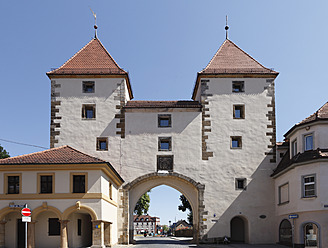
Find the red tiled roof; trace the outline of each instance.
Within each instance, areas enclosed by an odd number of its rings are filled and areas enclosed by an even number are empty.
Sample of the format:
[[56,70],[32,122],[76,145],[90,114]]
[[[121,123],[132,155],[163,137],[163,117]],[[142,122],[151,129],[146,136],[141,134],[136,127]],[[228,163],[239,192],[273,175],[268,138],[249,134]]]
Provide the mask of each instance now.
[[300,122],[294,125],[284,136],[286,136],[292,132],[296,127],[304,125],[315,121],[324,120],[328,120],[328,102],[325,103],[325,104],[314,113]]
[[128,108],[201,108],[201,104],[197,101],[128,101],[125,107]]
[[105,161],[91,156],[83,153],[69,146],[62,146],[60,147],[51,149],[39,152],[13,157],[2,159],[0,159],[0,165],[19,164],[78,164],[101,163],[108,163]]
[[127,74],[127,72],[121,69],[101,43],[97,38],[94,38],[86,45],[72,57],[60,67],[47,73],[48,76],[53,75],[78,75],[99,74],[106,75],[115,74],[113,75],[122,74]]
[[199,72],[201,74],[274,74],[278,75],[278,72],[267,68],[262,65],[249,55],[241,49],[238,46],[228,39],[226,39],[206,67],[206,68]]

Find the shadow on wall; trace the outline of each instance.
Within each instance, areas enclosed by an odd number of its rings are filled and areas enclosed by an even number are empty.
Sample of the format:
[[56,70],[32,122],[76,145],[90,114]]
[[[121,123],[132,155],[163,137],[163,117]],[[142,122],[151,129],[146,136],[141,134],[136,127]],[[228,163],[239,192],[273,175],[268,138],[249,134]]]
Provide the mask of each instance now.
[[[220,199],[224,199],[223,203],[231,199],[231,203],[225,203],[230,206],[225,211],[220,217],[214,217],[213,213],[209,213],[208,220],[215,223],[204,237],[204,242],[214,242],[215,238],[227,236],[230,237],[232,242],[247,243],[275,243],[278,239],[278,230],[274,230],[275,226],[275,207],[274,180],[269,176],[272,174],[275,164],[270,162],[271,156],[266,156],[266,157],[257,168],[251,176],[250,182],[248,182],[246,188],[240,191],[239,195],[234,199],[235,195],[227,196],[221,196],[219,190],[217,196],[217,204],[220,204]],[[243,231],[243,235],[239,233]]]

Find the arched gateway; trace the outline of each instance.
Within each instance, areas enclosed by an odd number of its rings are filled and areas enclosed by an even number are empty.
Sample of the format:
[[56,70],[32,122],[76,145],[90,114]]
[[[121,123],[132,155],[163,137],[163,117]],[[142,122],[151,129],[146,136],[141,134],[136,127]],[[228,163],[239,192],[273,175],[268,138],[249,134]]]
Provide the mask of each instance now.
[[188,200],[192,206],[193,214],[193,240],[196,244],[201,239],[204,210],[204,191],[205,187],[203,184],[199,183],[188,177],[175,172],[163,173],[156,172],[141,176],[137,178],[123,187],[123,201],[122,208],[124,219],[122,224],[123,232],[120,238],[120,243],[133,243],[133,210],[139,198],[146,192],[151,189],[160,185],[167,185],[181,192]]

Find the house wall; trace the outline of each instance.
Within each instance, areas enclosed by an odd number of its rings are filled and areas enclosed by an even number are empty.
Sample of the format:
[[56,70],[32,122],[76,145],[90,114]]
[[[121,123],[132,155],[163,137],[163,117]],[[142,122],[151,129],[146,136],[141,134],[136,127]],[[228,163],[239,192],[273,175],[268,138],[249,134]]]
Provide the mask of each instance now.
[[[293,151],[292,150],[292,142],[296,140],[297,140],[297,152],[303,153],[304,151],[304,136],[308,134],[313,134],[313,149],[322,148],[320,149],[328,148],[328,135],[327,124],[323,123],[320,123],[320,121],[313,123],[308,124],[310,125],[305,125],[295,129],[295,131],[294,131],[286,137],[290,140],[290,151]],[[290,157],[292,157],[292,153],[290,152]]]

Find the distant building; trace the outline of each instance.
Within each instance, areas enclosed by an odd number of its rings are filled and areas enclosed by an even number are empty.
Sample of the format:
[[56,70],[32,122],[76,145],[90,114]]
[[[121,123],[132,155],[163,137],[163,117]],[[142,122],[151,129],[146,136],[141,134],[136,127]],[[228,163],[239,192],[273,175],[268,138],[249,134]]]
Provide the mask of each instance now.
[[143,215],[137,216],[139,215],[134,215],[134,222],[133,220],[134,226],[134,235],[148,233],[158,234],[158,231],[161,230],[160,223],[160,218],[158,217],[153,217],[149,215]]

